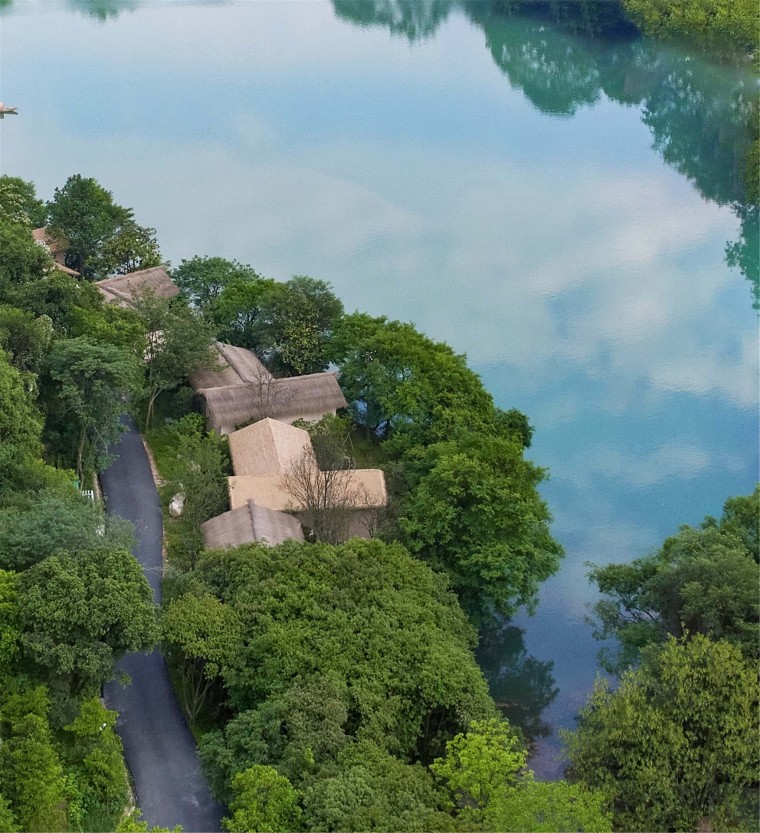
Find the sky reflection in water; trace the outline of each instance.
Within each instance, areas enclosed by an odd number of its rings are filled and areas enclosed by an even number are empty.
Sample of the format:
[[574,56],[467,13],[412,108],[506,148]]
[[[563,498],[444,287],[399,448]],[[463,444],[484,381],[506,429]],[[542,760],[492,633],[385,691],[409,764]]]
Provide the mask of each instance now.
[[[34,181],[45,198],[74,171],[96,177],[136,212],[139,222],[157,227],[163,251],[175,263],[199,253],[236,258],[277,279],[301,272],[331,281],[347,306],[412,321],[424,332],[465,352],[501,406],[523,408],[537,428],[531,458],[552,471],[543,492],[556,516],[554,530],[568,552],[561,572],[544,587],[537,616],[485,635],[479,654],[499,700],[528,725],[569,725],[594,681],[596,645],[583,619],[592,596],[583,563],[629,559],[647,551],[680,526],[719,512],[725,497],[750,491],[757,476],[757,323],[747,282],[724,264],[724,245],[740,233],[731,202],[741,198],[740,164],[751,78],[642,41],[585,42],[538,18],[502,20],[485,3],[257,2],[206,4],[23,0],[5,8],[0,25],[2,96],[22,114],[0,125],[0,169]],[[559,775],[556,736],[539,740],[535,766],[542,775]]]

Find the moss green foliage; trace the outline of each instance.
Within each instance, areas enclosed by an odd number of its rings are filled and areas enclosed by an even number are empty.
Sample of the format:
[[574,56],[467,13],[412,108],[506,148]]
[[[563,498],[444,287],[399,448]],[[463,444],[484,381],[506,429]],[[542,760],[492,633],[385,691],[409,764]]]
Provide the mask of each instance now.
[[537,782],[526,768],[527,753],[520,740],[506,721],[493,719],[487,721],[473,721],[467,733],[460,734],[447,744],[446,756],[435,761],[430,768],[450,793],[456,810],[457,830],[556,832],[560,831],[592,831],[606,833],[612,830],[611,819],[602,793],[562,782]]
[[448,811],[446,797],[431,778],[428,770],[418,763],[409,765],[369,742],[346,745],[338,755],[337,766],[333,772],[325,771],[325,777],[313,781],[303,792],[304,817],[305,830],[363,831],[418,831],[422,833],[455,830],[455,823]]
[[239,773],[233,778],[232,785],[234,796],[230,804],[232,812],[231,818],[223,820],[225,829],[234,833],[288,833],[288,831],[298,830],[301,812],[297,802],[297,793],[286,777],[278,774],[276,770],[267,766],[255,765]]
[[758,562],[758,519],[760,515],[760,487],[752,495],[728,499],[721,520],[708,518],[700,528],[683,527],[677,535],[667,539],[659,551],[627,564],[612,564],[593,568],[590,575],[605,596],[595,607],[598,635],[603,638],[617,637],[621,651],[616,659],[604,653],[605,664],[613,668],[624,668],[637,660],[640,649],[648,644],[662,642],[669,635],[677,636],[703,634],[713,639],[725,639],[738,645],[746,656],[757,658],[760,647],[760,602],[757,591],[760,574]]
[[742,829],[742,816],[757,819],[756,790],[760,741],[757,718],[757,673],[744,659],[736,646],[699,635],[685,642],[671,637],[660,650],[648,653],[639,670],[626,672],[616,692],[600,681],[581,715],[578,731],[565,734],[572,777],[590,788],[600,789],[612,804],[615,829],[635,831],[708,829],[719,830]]
[[81,552],[113,545],[126,548],[134,542],[131,527],[119,519],[104,515],[102,506],[80,496],[70,481],[64,491],[49,489],[34,493],[27,499],[17,498],[11,506],[0,510],[0,569],[23,570],[59,552]]
[[0,444],[14,445],[30,453],[38,452],[40,448],[40,434],[42,426],[42,420],[25,386],[21,373],[8,362],[4,353],[0,352]]
[[66,826],[64,771],[46,718],[46,705],[43,698],[42,706],[32,703],[32,710],[28,710],[29,698],[14,695],[6,701],[0,715],[0,782],[20,829],[26,832],[64,831]]
[[757,53],[759,37],[757,4],[752,0],[622,0],[623,6],[634,21],[646,34],[658,37],[681,37],[709,47],[729,47],[751,55]]
[[139,565],[129,551],[118,549],[99,549],[53,555],[25,571],[19,579],[19,613],[24,629],[21,639],[23,649],[39,668],[54,682],[64,681],[69,691],[75,695],[94,688],[102,682],[113,678],[115,662],[127,652],[151,650],[158,636],[151,591]]

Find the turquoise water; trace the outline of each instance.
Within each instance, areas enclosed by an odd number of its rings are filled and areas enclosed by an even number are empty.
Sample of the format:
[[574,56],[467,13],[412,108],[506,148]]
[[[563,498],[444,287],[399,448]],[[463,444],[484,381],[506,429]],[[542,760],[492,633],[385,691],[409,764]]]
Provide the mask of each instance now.
[[726,265],[725,244],[741,239],[742,169],[749,101],[757,92],[756,80],[738,70],[711,65],[693,54],[635,38],[617,20],[615,3],[575,4],[587,13],[558,22],[538,3],[530,15],[501,16],[488,4],[429,0],[164,3],[14,0],[0,16],[0,97],[20,110],[0,123],[0,170],[34,181],[45,198],[74,171],[96,177],[158,233],[162,249],[173,262],[201,253],[236,258],[277,279],[303,273],[331,281],[347,306],[403,319],[466,353],[500,406],[524,409],[537,430],[529,456],[552,473],[543,491],[555,515],[554,530],[567,552],[561,572],[543,587],[538,613],[485,634],[479,655],[499,703],[538,738],[533,766],[545,777],[561,773],[555,728],[570,725],[594,682],[597,649],[584,618],[595,593],[586,583],[584,561],[615,562],[643,554],[682,525],[719,512],[726,496],[750,492],[758,475],[758,334],[749,281]]

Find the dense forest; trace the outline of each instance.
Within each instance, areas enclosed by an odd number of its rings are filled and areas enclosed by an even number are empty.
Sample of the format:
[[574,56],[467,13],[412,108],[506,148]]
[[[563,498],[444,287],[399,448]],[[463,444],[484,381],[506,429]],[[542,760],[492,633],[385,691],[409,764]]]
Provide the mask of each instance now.
[[[588,565],[601,596],[592,613],[612,685],[600,680],[565,740],[567,767],[563,781],[542,783],[527,767],[530,739],[501,716],[474,656],[478,630],[536,603],[539,586],[559,568],[563,549],[552,536],[550,511],[538,490],[548,473],[525,458],[534,430],[521,411],[499,409],[463,356],[404,323],[345,310],[328,283],[304,275],[276,281],[247,265],[213,256],[191,256],[169,271],[181,294],[169,299],[147,292],[128,305],[107,303],[96,281],[163,264],[156,235],[95,180],[74,174],[44,203],[31,182],[0,176],[0,831],[141,831],[113,713],[101,693],[122,655],[162,647],[213,793],[227,806],[229,831],[331,830],[466,831],[757,830],[760,777],[757,668],[760,491],[727,499],[722,516],[682,528],[656,550],[626,564]],[[657,65],[636,33],[697,43],[722,60],[757,61],[757,9],[749,2],[625,0],[621,3],[534,3],[494,0],[463,5],[504,74],[536,104],[566,114],[605,95],[639,105],[659,151],[709,199],[731,206],[741,221],[741,239],[727,245],[726,260],[751,279],[757,302],[757,101],[738,89],[731,112],[711,111],[707,122],[688,103],[708,87],[685,61]],[[382,468],[389,498],[369,540],[336,541],[316,523],[306,541],[206,550],[200,525],[228,508],[229,445],[209,430],[187,379],[200,367],[214,368],[214,340],[253,351],[277,379],[335,369],[349,408],[307,428],[320,463]],[[167,546],[164,602],[160,611],[134,555],[131,525],[104,511],[96,476],[110,464],[127,412],[135,418],[153,452],[161,479]],[[404,14],[387,18],[381,4],[333,0],[337,15],[358,25],[385,25],[413,40],[431,35],[457,2],[398,3]],[[583,73],[564,72],[562,43],[540,25],[547,15],[577,35],[615,31],[620,41]],[[533,40],[513,44],[503,16],[527,11],[534,19]],[[133,6],[131,0],[71,0],[101,19]],[[169,516],[169,502],[179,491],[186,497],[181,518]],[[755,138],[737,150],[731,140],[750,123]]]
[[[548,509],[536,490],[545,473],[524,458],[533,430],[523,413],[499,410],[462,357],[403,323],[345,311],[326,283],[304,276],[276,282],[237,262],[195,256],[172,270],[181,295],[170,300],[146,293],[128,307],[106,303],[93,280],[161,262],[156,237],[96,182],[76,175],[43,204],[29,182],[0,178],[0,339],[2,350],[0,579],[2,588],[0,751],[2,830],[95,830],[115,828],[128,804],[128,786],[115,719],[98,697],[119,656],[162,644],[213,792],[229,807],[229,830],[575,830],[752,829],[758,777],[756,708],[758,533],[759,494],[727,500],[723,516],[668,538],[661,550],[629,564],[594,567],[591,573],[603,596],[596,609],[599,633],[621,648],[604,662],[621,677],[616,689],[599,684],[567,742],[567,781],[538,782],[527,767],[527,738],[500,716],[473,656],[477,626],[535,602],[538,586],[558,568],[562,550],[550,534]],[[214,338],[253,350],[279,377],[336,368],[350,408],[309,427],[318,455],[345,454],[385,469],[391,499],[371,540],[288,542],[277,547],[252,544],[225,551],[204,549],[199,525],[225,508],[229,458],[225,439],[207,431],[186,377],[211,362]],[[166,503],[182,484],[187,502],[181,518],[166,518],[168,553],[164,609],[159,624],[146,580],[129,550],[132,530],[88,495],[95,474],[108,465],[125,409],[135,414],[154,450]],[[44,223],[49,240],[69,240],[62,264],[31,233]],[[122,829],[141,829],[142,823],[126,816]]]

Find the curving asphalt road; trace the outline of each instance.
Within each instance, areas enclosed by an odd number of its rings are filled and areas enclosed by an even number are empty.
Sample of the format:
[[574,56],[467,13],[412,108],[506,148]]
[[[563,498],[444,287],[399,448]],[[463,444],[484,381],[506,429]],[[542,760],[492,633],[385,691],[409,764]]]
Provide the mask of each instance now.
[[[133,682],[125,688],[116,681],[107,684],[104,691],[107,705],[119,712],[117,731],[123,742],[126,760],[134,781],[138,804],[149,826],[173,827],[179,824],[188,833],[207,833],[219,831],[223,808],[213,799],[200,769],[195,743],[177,703],[163,657],[158,650],[149,655],[134,654],[124,657],[117,667],[117,673],[127,673]],[[101,478],[108,512],[130,520],[136,526],[137,540],[135,555],[142,565],[158,604],[162,597],[162,518],[159,500],[141,438],[133,422],[125,419],[128,428],[112,451],[119,456]]]

